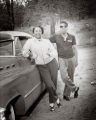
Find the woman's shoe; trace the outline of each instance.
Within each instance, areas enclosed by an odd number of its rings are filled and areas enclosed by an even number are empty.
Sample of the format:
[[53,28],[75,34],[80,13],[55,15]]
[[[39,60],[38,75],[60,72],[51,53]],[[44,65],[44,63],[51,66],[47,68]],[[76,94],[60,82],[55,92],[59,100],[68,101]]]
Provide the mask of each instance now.
[[54,106],[50,106],[50,111],[53,111],[51,112],[55,111]]

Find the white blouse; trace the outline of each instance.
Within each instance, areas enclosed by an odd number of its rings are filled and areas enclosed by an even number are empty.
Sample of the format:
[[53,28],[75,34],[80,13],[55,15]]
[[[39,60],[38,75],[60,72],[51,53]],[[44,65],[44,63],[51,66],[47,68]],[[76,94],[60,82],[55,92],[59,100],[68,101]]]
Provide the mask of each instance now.
[[35,59],[36,64],[41,65],[46,64],[53,60],[55,57],[57,60],[58,56],[57,52],[52,44],[49,40],[50,39],[45,39],[41,38],[40,40],[35,38],[34,36],[33,38],[32,38],[28,40],[27,41],[24,46],[22,52],[24,57],[28,57],[31,53],[32,58]]

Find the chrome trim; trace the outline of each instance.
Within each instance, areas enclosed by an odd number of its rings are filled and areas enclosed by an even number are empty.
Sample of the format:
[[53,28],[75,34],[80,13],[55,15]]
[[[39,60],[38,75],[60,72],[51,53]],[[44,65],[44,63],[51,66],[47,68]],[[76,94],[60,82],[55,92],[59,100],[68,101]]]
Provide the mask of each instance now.
[[41,83],[42,82],[38,83],[34,88],[33,86],[33,89],[28,92],[24,97],[25,98],[29,96]]
[[15,41],[13,41],[13,55],[14,57],[16,53],[15,52]]
[[0,56],[1,57],[6,57],[4,58],[9,57],[17,57],[15,56],[12,55],[8,56]]
[[0,120],[6,120],[5,115],[5,108],[0,107]]

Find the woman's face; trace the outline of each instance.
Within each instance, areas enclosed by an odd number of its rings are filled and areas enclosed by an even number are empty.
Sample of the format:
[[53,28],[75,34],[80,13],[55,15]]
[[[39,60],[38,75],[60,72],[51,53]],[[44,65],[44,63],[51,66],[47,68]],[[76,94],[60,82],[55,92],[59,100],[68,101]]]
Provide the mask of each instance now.
[[42,31],[40,27],[36,27],[34,30],[34,35],[37,39],[41,39],[42,33]]

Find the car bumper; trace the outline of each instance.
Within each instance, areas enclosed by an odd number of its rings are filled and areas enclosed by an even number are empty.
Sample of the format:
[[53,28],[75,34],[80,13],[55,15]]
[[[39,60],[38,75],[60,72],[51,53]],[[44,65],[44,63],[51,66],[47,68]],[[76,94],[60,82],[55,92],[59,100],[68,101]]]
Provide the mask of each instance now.
[[6,120],[5,115],[5,108],[0,107],[0,120]]

